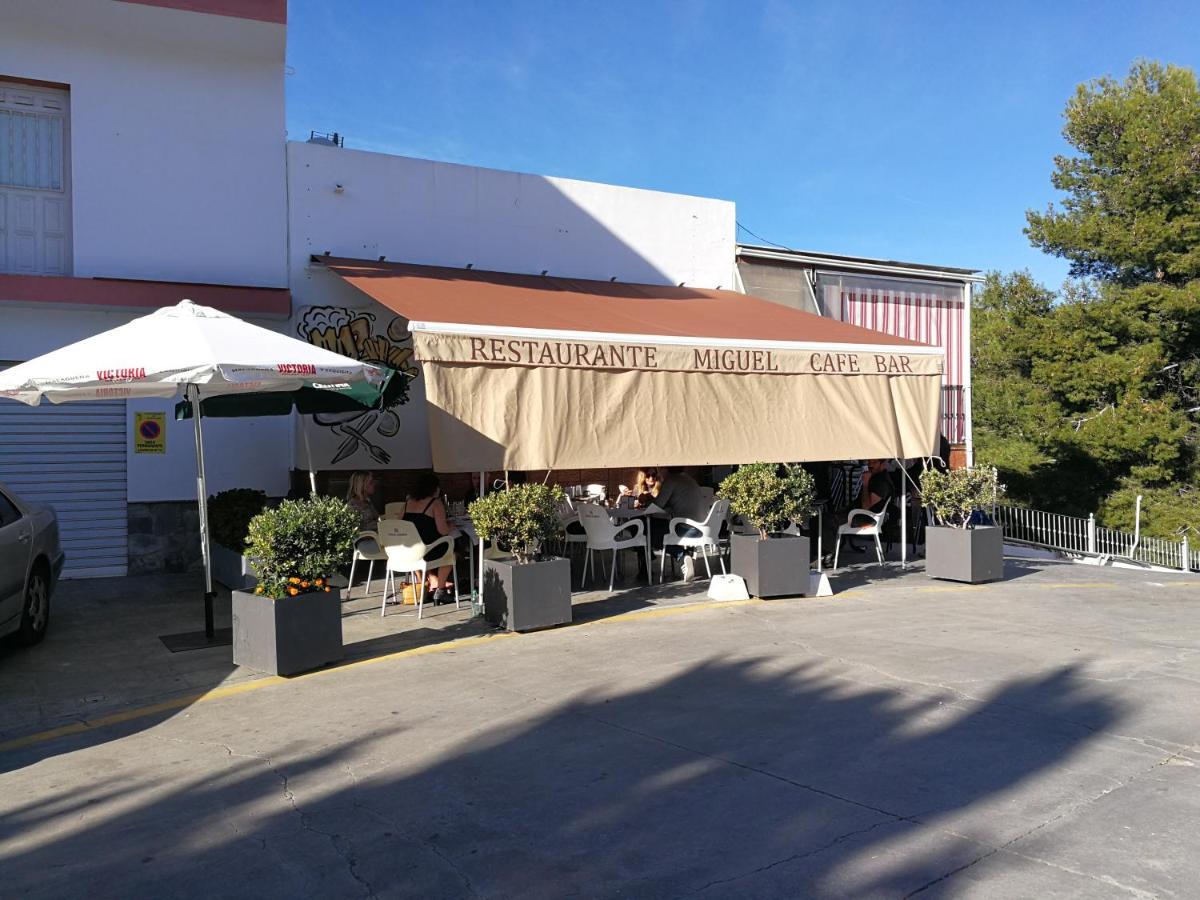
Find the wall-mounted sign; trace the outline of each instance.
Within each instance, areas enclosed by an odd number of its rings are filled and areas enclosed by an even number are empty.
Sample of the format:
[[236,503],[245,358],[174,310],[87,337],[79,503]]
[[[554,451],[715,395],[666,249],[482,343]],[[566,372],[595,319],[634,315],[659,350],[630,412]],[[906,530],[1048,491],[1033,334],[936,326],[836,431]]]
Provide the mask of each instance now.
[[133,440],[135,453],[165,454],[165,439],[166,435],[165,418],[165,413],[159,412],[136,412],[135,416]]

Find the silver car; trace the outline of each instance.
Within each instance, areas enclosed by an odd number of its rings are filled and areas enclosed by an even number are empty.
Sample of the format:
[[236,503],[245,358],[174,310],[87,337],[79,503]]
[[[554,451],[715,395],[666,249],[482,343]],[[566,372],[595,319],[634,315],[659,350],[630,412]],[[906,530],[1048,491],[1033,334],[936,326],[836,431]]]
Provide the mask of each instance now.
[[53,509],[24,502],[0,483],[0,637],[16,632],[20,641],[28,645],[36,644],[45,636],[49,620],[51,594],[61,572],[65,557],[60,545],[57,517]]

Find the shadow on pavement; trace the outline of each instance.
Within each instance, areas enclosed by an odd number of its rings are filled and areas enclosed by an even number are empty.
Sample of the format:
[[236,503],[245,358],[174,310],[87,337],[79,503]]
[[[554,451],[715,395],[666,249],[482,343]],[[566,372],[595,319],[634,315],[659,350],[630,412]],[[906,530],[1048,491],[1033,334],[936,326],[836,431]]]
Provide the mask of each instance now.
[[[967,807],[994,806],[996,827],[1012,826],[1009,789],[1064,766],[1101,729],[1112,728],[1123,715],[1115,700],[1069,667],[1009,683],[978,704],[853,684],[811,663],[781,671],[777,662],[709,660],[660,683],[572,702],[479,732],[460,722],[450,734],[462,743],[432,761],[418,749],[428,710],[397,711],[386,730],[363,725],[341,740],[303,752],[264,734],[257,742],[283,746],[269,757],[249,747],[220,745],[230,761],[167,780],[163,764],[26,804],[13,804],[0,822],[0,842],[37,827],[37,837],[6,853],[6,888],[17,895],[59,896],[85,882],[130,896],[169,892],[203,871],[206,894],[237,896],[744,896],[749,897],[906,896],[989,851],[940,823]],[[350,724],[334,710],[328,732],[346,734]],[[78,811],[120,799],[81,823]],[[180,741],[185,759],[199,760],[195,742]]]

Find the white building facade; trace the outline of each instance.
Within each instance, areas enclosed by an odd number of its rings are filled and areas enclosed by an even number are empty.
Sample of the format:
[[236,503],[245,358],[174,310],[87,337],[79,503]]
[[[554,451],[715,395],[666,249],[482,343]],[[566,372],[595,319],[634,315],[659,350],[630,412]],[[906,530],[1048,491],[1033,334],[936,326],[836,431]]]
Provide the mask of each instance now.
[[[11,150],[0,157],[0,366],[20,362],[187,297],[280,329],[287,325],[286,192],[284,169],[284,100],[285,0],[218,0],[209,5],[223,14],[196,14],[183,2],[118,2],[107,0],[8,0],[0,10],[0,145]],[[51,502],[59,513],[69,577],[186,567],[196,556],[185,502],[196,497],[191,427],[171,422],[168,403],[114,402],[31,407],[0,401],[0,479],[29,500]],[[277,495],[286,491],[290,451],[290,423],[261,420],[239,423],[214,422],[209,430],[209,477],[214,489],[253,483]],[[129,428],[138,411],[167,411],[165,454],[136,454]]]
[[[405,321],[319,265],[323,255],[500,272],[739,290],[748,271],[735,243],[735,205],[727,201],[393,156],[286,140],[284,110],[287,0],[207,0],[201,13],[193,0],[9,0],[0,11],[0,145],[19,149],[0,158],[0,368],[31,358],[187,297],[299,338],[414,373],[408,403],[370,416],[212,420],[204,427],[210,491],[251,486],[278,498],[308,481],[301,473],[312,468],[335,487],[354,469],[415,470],[431,465],[422,388]],[[196,568],[195,471],[191,424],[173,422],[171,402],[141,401],[28,406],[0,401],[0,479],[27,499],[52,503],[59,513],[67,555],[67,578]],[[166,416],[165,453],[137,453],[132,428],[139,412]],[[831,298],[832,274],[863,278],[873,273],[825,265],[813,298]],[[843,305],[815,299],[811,310],[862,324]],[[923,280],[962,285],[964,269],[949,277]],[[761,294],[779,302],[792,302],[763,283]]]

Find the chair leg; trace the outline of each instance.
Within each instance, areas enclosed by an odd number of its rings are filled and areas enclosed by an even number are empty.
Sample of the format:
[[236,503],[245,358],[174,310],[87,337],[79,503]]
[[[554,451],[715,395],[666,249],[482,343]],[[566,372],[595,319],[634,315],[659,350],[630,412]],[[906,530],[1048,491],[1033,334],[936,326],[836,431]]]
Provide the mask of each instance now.
[[454,597],[456,610],[460,609],[460,587],[458,563],[459,559],[457,553],[456,553],[453,565],[454,583]]
[[610,578],[609,593],[613,593],[613,589],[618,552],[617,548],[615,546],[612,550],[612,561],[610,569]]
[[356,552],[352,555],[352,564],[349,576],[349,582],[347,590],[347,597],[352,589],[354,581],[355,568],[359,558]]
[[369,560],[368,576],[366,588],[365,596],[369,595],[372,581],[374,560]]
[[726,567],[725,560],[725,556],[721,549],[719,544],[717,548],[719,562],[721,566],[722,574],[728,574]]
[[884,561],[884,557],[879,535],[877,533],[874,538],[877,554],[877,558],[880,565],[883,565]]
[[665,574],[666,549],[665,544],[661,550],[660,567],[660,573],[659,584],[663,583]]
[[644,545],[644,550],[646,562],[646,570],[648,585],[653,584],[652,571],[652,559],[648,540]]
[[839,533],[835,544],[835,555],[833,569],[835,572],[838,568],[838,564],[841,544],[843,535]]
[[706,568],[708,576],[711,581],[712,578],[712,573],[709,558],[707,545],[701,549],[703,549],[703,557],[706,564]]
[[418,594],[418,619],[421,619],[423,614],[423,604],[425,593],[426,579],[427,573],[423,568],[419,573],[420,577],[420,582]]
[[381,617],[386,616],[386,608],[388,593],[388,587],[391,583],[394,588],[394,580],[391,569],[388,569],[385,574],[385,582],[382,594],[381,611]]
[[588,583],[589,575],[592,559],[592,549],[588,546],[587,551],[583,574],[581,578],[581,589]]

